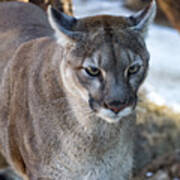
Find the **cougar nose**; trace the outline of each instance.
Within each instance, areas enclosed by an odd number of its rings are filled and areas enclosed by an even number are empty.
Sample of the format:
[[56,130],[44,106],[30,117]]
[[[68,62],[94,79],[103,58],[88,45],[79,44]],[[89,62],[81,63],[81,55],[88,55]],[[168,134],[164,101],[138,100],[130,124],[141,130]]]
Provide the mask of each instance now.
[[116,113],[120,112],[122,110],[128,106],[127,104],[122,103],[119,101],[112,101],[108,103],[106,101],[104,104],[105,108],[107,108],[111,110]]

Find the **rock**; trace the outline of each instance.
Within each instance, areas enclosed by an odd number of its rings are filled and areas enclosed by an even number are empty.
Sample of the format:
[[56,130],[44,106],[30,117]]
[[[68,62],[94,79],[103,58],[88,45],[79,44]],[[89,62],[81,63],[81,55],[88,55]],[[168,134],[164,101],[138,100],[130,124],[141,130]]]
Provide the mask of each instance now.
[[170,178],[166,172],[161,170],[160,170],[156,173],[157,174],[148,180],[170,180]]

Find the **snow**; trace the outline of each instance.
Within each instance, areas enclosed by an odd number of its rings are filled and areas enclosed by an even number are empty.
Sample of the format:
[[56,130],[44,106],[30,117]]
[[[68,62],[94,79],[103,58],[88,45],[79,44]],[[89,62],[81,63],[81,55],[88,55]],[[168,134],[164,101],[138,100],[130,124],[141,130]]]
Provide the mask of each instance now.
[[[149,33],[146,42],[147,42],[147,46],[151,55],[150,66],[149,74],[143,86],[147,92],[147,96],[150,100],[158,105],[165,105],[171,108],[176,112],[180,112],[180,34],[175,30],[171,28],[153,24],[150,28]],[[90,16],[100,14],[123,15],[128,16],[134,13],[122,7],[123,4],[122,1],[108,0],[74,0],[73,2],[75,6],[75,15],[78,17]]]
[[176,111],[180,112],[180,34],[175,30],[171,28],[159,26],[154,24],[150,29],[149,34],[147,41],[147,45],[151,55],[150,65],[150,69],[149,74],[146,81],[144,85],[149,92],[148,97],[153,101],[157,103],[157,104],[166,105],[172,108]]
[[123,4],[123,2],[122,1],[112,0],[74,0],[73,2],[75,7],[74,8],[75,14],[77,17],[81,17],[90,16],[101,14],[118,15],[127,15],[131,13],[132,12],[124,8],[122,8]]

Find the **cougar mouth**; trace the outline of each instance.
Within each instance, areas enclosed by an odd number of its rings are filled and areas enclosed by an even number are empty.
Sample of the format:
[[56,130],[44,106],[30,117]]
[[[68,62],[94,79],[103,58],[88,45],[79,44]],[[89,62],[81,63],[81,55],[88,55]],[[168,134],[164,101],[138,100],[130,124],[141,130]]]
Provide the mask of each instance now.
[[120,108],[116,109],[112,109],[107,106],[108,105],[99,106],[98,103],[97,103],[91,98],[89,101],[89,105],[92,110],[97,114],[97,116],[106,121],[109,123],[116,123],[120,121],[121,119],[126,117],[132,113],[135,109],[136,105],[136,100],[134,103],[130,103],[125,105],[122,105]]

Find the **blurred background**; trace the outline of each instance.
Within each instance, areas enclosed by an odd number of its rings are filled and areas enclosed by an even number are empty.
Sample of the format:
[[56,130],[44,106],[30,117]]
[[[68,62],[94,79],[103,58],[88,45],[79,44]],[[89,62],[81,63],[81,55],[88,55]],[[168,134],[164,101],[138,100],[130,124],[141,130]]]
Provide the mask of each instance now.
[[[134,159],[135,157],[134,170],[134,179],[141,180],[145,179],[152,180],[180,180],[180,32],[180,0],[157,0],[158,10],[155,22],[150,28],[146,42],[151,56],[149,73],[145,82],[140,91],[140,101],[137,109],[138,113],[137,127]],[[127,16],[133,14],[147,6],[150,0],[73,0],[73,2],[70,0],[20,0],[18,1],[31,2],[46,10],[48,5],[51,4],[58,9],[62,10],[66,13],[78,17],[90,16],[100,14],[120,15]],[[0,158],[0,166],[6,166],[4,160]],[[1,1],[9,1],[7,0],[0,0]]]

